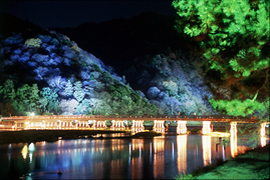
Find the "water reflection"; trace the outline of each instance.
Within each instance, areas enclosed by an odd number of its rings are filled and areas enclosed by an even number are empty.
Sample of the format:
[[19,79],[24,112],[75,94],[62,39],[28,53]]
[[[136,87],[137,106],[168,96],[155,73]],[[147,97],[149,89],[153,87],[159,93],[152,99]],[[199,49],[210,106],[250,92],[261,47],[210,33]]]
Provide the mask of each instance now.
[[261,143],[260,142],[262,148],[263,147],[266,145],[266,134],[265,130],[266,126],[266,123],[262,123],[261,126],[260,132],[262,133],[260,133],[261,139],[260,137]]
[[[219,139],[214,137],[195,135],[180,135],[176,136],[167,136],[157,137],[150,139],[112,139],[108,140],[102,139],[98,139],[60,140],[54,143],[41,142],[33,144],[23,144],[23,143],[7,145],[0,145],[0,170],[1,178],[6,179],[16,179],[29,172],[31,173],[31,178],[36,179],[42,178],[49,179],[143,179],[171,179],[181,172],[190,173],[196,168],[208,164],[214,159],[222,157],[224,159],[231,157],[232,148],[230,144],[224,146],[220,144],[216,150],[216,144],[219,143]],[[59,177],[56,173],[60,170],[63,174]],[[237,141],[242,144],[241,140]]]
[[27,145],[24,145],[24,146],[21,152],[24,159],[28,158],[27,157],[28,152],[28,148]]
[[203,158],[204,166],[205,166],[209,164],[211,164],[211,136],[204,136],[203,134],[202,138],[203,152]]
[[156,137],[154,138],[153,139],[153,170],[154,178],[156,179],[164,174],[164,158],[163,160],[164,152],[164,140],[162,138]]
[[178,136],[177,137],[177,162],[178,172],[186,172],[187,168],[187,135],[180,135]]
[[265,136],[260,138],[261,142],[261,147],[264,147],[266,144],[266,137]]
[[235,122],[231,122],[230,125],[230,132],[231,136],[230,140],[231,148],[231,156],[234,157],[236,156],[238,152],[237,151],[237,123]]

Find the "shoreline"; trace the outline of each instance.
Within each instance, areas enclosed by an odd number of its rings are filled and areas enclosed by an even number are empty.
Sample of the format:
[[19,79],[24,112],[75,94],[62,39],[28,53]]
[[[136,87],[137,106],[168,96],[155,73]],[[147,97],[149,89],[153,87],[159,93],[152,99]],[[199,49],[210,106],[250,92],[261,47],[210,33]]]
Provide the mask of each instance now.
[[[144,132],[139,132],[133,135],[128,131],[124,131],[102,130],[50,130],[23,130],[21,131],[1,131],[0,134],[0,144],[21,143],[32,143],[44,141],[49,142],[55,142],[59,140],[81,139],[119,139],[140,138],[151,138],[155,136],[159,136],[163,134],[156,132],[152,131]],[[126,134],[125,136],[109,137],[102,137],[104,136],[97,137],[93,137],[95,136],[105,134],[114,134],[116,133],[122,133]]]
[[180,174],[173,179],[179,180],[186,179],[270,179],[269,158],[269,143],[262,147],[259,146],[253,149],[247,149],[244,153],[240,154],[233,158],[231,158],[225,161],[221,159],[216,159],[215,163],[210,164],[204,167],[199,168],[195,169],[192,173],[188,174]]

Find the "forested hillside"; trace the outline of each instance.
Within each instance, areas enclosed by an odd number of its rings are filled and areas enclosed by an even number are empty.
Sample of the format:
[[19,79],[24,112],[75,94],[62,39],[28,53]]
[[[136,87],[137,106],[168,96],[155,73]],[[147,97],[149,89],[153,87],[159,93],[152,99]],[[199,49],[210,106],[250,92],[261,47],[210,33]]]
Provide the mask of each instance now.
[[155,106],[151,105],[147,100],[141,96],[141,92],[135,91],[127,84],[125,80],[114,73],[112,67],[104,65],[102,61],[97,58],[93,55],[79,48],[77,44],[64,35],[44,30],[31,32],[31,29],[24,29],[28,33],[20,32],[15,32],[10,35],[1,35],[1,44],[0,49],[1,55],[0,59],[1,63],[0,71],[1,113],[3,116],[12,115],[23,115],[33,111],[39,114],[136,114],[155,114],[156,110]]
[[[232,78],[226,80],[217,70],[210,67],[207,59],[198,48],[198,40],[188,41],[188,37],[177,33],[173,26],[175,17],[167,17],[158,15],[154,13],[144,13],[128,19],[118,19],[100,23],[86,23],[75,28],[61,29],[53,28],[57,31],[44,30],[28,21],[24,21],[12,16],[0,14],[5,20],[2,24],[9,22],[16,22],[1,27],[0,46],[0,103],[0,114],[4,116],[15,115],[24,115],[31,111],[40,114],[133,114],[139,115],[148,114],[183,114],[187,115],[194,114],[201,115],[228,114],[228,109],[235,110],[244,99],[251,98],[251,102],[257,98],[256,107],[248,105],[240,111],[234,111],[235,115],[248,116],[259,116],[264,117],[268,115],[267,107],[269,107],[269,96],[265,96],[269,90],[266,83],[267,75],[264,70],[253,73],[247,78],[238,79]],[[239,103],[225,108],[216,102],[226,102]],[[91,49],[97,53],[98,57],[91,53]],[[234,82],[240,82],[242,86],[238,86]],[[73,36],[72,40],[67,36]],[[255,92],[259,89],[260,93]]]

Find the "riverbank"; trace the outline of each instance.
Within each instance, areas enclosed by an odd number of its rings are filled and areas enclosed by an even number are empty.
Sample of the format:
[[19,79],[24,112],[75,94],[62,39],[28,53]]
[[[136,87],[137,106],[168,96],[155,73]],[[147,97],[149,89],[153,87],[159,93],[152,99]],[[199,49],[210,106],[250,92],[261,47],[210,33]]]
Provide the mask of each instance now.
[[[122,139],[127,138],[150,138],[155,136],[159,136],[162,134],[155,132],[151,131],[147,132],[141,132],[133,135],[132,136],[130,132],[124,131],[100,130],[57,130],[59,131],[53,130],[24,130],[20,131],[4,131],[0,132],[0,144],[15,143],[27,143],[45,141],[50,142],[54,142],[59,140],[60,139],[83,139],[87,138],[96,139],[113,139],[118,138]],[[124,136],[120,137],[105,137],[102,135],[110,134],[114,134],[116,133],[124,133]]]
[[45,141],[50,142],[54,142],[58,140],[60,136],[61,138],[59,139],[76,139],[88,137],[90,138],[98,134],[104,134],[121,133],[125,133],[125,131],[119,131],[99,130],[49,130],[23,130],[21,131],[4,131],[0,132],[0,144],[11,143],[27,143]]
[[216,162],[205,167],[199,168],[195,170],[190,174],[186,175],[182,174],[175,178],[176,180],[187,179],[270,179],[269,158],[269,142],[266,146],[262,147],[258,147],[253,149],[249,149],[245,151],[245,153],[239,155],[234,158],[224,161],[217,159]]

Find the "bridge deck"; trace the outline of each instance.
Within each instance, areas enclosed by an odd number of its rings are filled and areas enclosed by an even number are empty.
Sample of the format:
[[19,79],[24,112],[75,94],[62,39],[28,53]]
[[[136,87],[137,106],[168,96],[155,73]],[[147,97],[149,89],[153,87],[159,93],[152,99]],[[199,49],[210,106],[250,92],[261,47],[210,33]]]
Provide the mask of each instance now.
[[23,121],[27,120],[32,121],[37,121],[44,120],[48,121],[63,120],[67,121],[80,120],[84,121],[89,120],[103,121],[106,120],[138,120],[151,121],[155,120],[174,121],[202,121],[221,122],[228,122],[249,123],[256,123],[260,121],[257,119],[238,118],[230,116],[177,116],[172,115],[152,116],[133,116],[135,115],[127,116],[129,115],[117,116],[112,115],[110,116],[103,116],[95,115],[91,116],[83,115],[54,115],[52,116],[19,116],[5,117],[1,118],[2,120],[17,121]]

